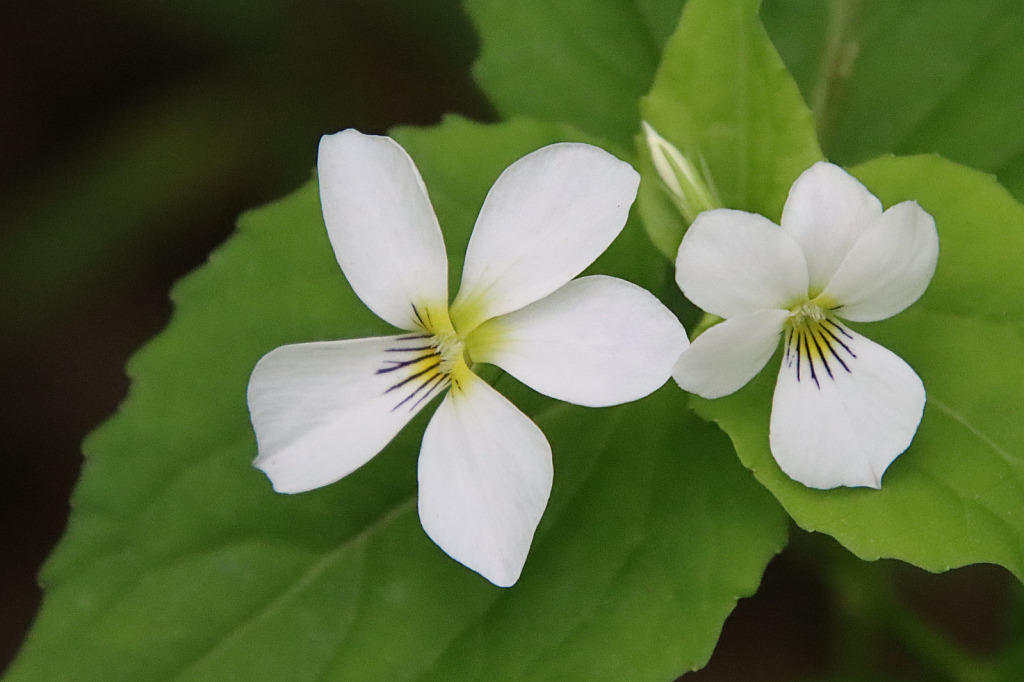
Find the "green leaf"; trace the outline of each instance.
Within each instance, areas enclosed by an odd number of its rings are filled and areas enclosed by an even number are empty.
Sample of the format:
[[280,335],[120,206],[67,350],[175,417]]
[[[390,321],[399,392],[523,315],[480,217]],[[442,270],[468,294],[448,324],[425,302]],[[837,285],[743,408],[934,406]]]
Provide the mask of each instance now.
[[[651,91],[641,102],[642,117],[699,169],[704,166],[723,206],[759,213],[778,220],[791,183],[820,157],[812,116],[758,19],[758,0],[691,0],[686,6],[677,29],[668,42]],[[665,187],[646,160],[641,166],[643,176],[640,205],[645,227],[660,250],[673,260],[686,226],[665,203]],[[639,156],[647,156],[646,146],[641,142]]]
[[770,0],[764,7],[764,22],[817,114],[822,144],[829,158],[844,165],[860,162],[886,152],[901,154],[936,152],[953,160],[996,173],[1020,198],[1024,197],[1024,126],[1019,125],[1024,102],[1024,6],[1016,0],[932,0],[833,0],[827,3],[802,0]]
[[[283,343],[384,334],[387,328],[358,301],[336,265],[322,222],[315,181],[288,198],[242,217],[238,234],[175,288],[176,312],[170,326],[131,361],[132,393],[117,415],[90,437],[69,529],[44,571],[44,606],[6,682],[67,680],[111,682],[269,680],[664,680],[705,663],[737,598],[754,592],[766,563],[786,541],[786,515],[739,464],[724,434],[687,413],[685,396],[672,385],[634,404],[600,410],[557,404],[502,376],[497,387],[532,414],[551,441],[556,469],[553,493],[520,582],[509,590],[498,589],[444,555],[423,533],[416,514],[416,458],[427,415],[420,415],[380,456],[336,485],[299,495],[275,495],[263,475],[250,466],[256,451],[244,399],[249,374],[258,357]],[[504,166],[528,151],[571,135],[562,127],[517,121],[491,127],[451,118],[434,130],[401,129],[394,134],[417,161],[445,231],[455,273],[484,193]],[[630,262],[640,241],[617,242],[604,262],[609,271],[645,272]]]
[[571,2],[549,2],[545,0],[465,0],[464,4],[480,35],[481,49],[473,75],[503,116],[517,115],[568,123],[590,134],[630,147],[632,137],[639,129],[638,99],[649,89],[665,41],[676,22],[684,0],[639,0],[631,3],[620,0],[575,0]]
[[932,154],[912,157],[884,157],[851,169],[887,206],[909,199],[916,200],[935,217],[940,237],[940,255],[935,276],[918,305],[938,312],[974,318],[1016,327],[1018,334],[1024,338],[1024,279],[1021,265],[1024,260],[1024,208],[991,175],[971,170]]
[[904,358],[919,373],[929,394],[924,416],[912,446],[887,470],[881,490],[858,489],[812,490],[785,477],[772,458],[768,443],[769,416],[778,363],[776,358],[749,386],[719,401],[693,400],[698,413],[717,422],[729,434],[742,461],[777,498],[802,528],[829,533],[861,558],[897,557],[933,572],[980,561],[1000,564],[1024,580],[1024,383],[1024,317],[1022,259],[1024,252],[1024,210],[992,177],[932,156],[880,159],[852,170],[887,205],[914,198],[937,219],[941,252],[935,277],[921,301],[892,319],[856,328]]
[[[1024,6],[1015,0],[935,0],[927,3],[914,0],[765,0],[761,13],[768,31],[816,116],[824,150],[829,159],[847,166],[886,152],[908,154],[934,151],[959,162],[995,172],[1019,199],[1024,199],[1024,127],[1018,124],[1024,104],[1024,19]],[[640,126],[636,100],[651,87],[661,48],[677,23],[683,1],[583,0],[566,4],[531,0],[509,3],[498,0],[466,0],[465,5],[481,37],[481,53],[475,67],[477,80],[504,116],[523,115],[573,124],[589,133],[625,144]]]

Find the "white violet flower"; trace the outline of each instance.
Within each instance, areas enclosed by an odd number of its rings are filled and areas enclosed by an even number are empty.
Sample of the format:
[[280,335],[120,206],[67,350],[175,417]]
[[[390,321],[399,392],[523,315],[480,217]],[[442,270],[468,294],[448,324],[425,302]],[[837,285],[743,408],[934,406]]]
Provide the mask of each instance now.
[[722,208],[700,214],[681,241],[676,262],[676,280],[685,295],[701,309],[725,319],[696,338],[674,367],[673,376],[683,389],[711,399],[734,393],[756,375],[772,357],[781,337],[785,346],[772,404],[769,440],[772,454],[785,474],[809,487],[827,489],[839,486],[880,487],[884,470],[910,445],[922,416],[926,392],[917,374],[900,357],[845,326],[841,319],[864,323],[892,317],[919,299],[930,281],[938,259],[938,238],[934,221],[915,201],[902,202],[883,212],[881,203],[857,180],[837,166],[821,161],[803,173],[791,188],[779,226],[759,215]]
[[607,275],[572,279],[604,251],[623,228],[640,179],[629,165],[593,145],[556,143],[523,157],[505,170],[488,193],[469,243],[459,292],[449,308],[446,247],[423,182],[410,156],[393,140],[348,130],[321,139],[318,166],[322,210],[335,255],[353,290],[375,314],[406,333],[383,337],[287,345],[270,352],[257,363],[249,383],[248,400],[259,451],[254,464],[267,474],[277,492],[298,493],[336,482],[371,459],[432,399],[448,390],[424,432],[418,464],[418,510],[424,530],[446,553],[501,587],[516,583],[552,486],[551,449],[544,435],[532,421],[472,371],[475,363],[492,363],[541,393],[584,406],[606,406],[640,399],[664,384],[688,340],[679,322],[649,291]]

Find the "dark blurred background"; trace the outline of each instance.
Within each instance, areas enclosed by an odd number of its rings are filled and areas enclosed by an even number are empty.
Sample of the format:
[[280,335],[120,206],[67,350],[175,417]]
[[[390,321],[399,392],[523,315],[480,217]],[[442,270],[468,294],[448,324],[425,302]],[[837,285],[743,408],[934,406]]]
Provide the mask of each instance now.
[[[277,198],[305,181],[313,168],[319,135],[350,127],[380,134],[395,124],[431,124],[448,111],[487,121],[496,116],[468,74],[477,47],[473,30],[455,0],[45,0],[30,3],[0,2],[0,317],[0,601],[0,671],[14,655],[41,599],[34,575],[64,529],[68,499],[80,467],[81,438],[113,412],[128,389],[123,367],[131,353],[161,329],[171,314],[168,288],[230,234],[238,213]],[[858,610],[828,587],[817,570],[819,557],[838,550],[829,542],[799,533],[793,546],[771,564],[759,595],[743,602],[729,621],[712,663],[693,680],[789,680],[828,674],[834,664],[835,639],[858,635],[834,615]],[[994,651],[1005,642],[1010,583],[1004,570],[982,566],[934,576],[891,563],[882,568],[903,599],[935,627],[979,656]],[[862,633],[871,668],[898,671],[902,679],[930,679],[895,642]]]
[[238,213],[280,197],[311,177],[320,135],[348,127],[381,134],[395,124],[431,124],[449,110],[484,121],[495,115],[468,77],[476,48],[473,30],[454,0],[345,0],[44,0],[0,3],[0,388],[0,669],[5,668],[27,630],[40,598],[34,575],[64,528],[70,493],[81,464],[81,438],[114,411],[128,389],[123,367],[131,353],[162,328],[172,311],[167,292],[174,281],[203,262],[209,252],[230,234]]

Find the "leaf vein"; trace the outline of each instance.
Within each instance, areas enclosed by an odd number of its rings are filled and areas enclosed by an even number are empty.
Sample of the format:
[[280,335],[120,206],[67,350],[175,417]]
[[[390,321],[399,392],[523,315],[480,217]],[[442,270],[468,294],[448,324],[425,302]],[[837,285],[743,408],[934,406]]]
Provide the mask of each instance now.
[[1008,451],[999,445],[980,429],[975,426],[960,413],[933,395],[928,398],[929,402],[942,412],[965,428],[973,435],[987,445],[1009,465],[1013,468],[1018,468],[1022,463]]
[[243,637],[264,619],[286,604],[310,585],[329,568],[347,550],[365,541],[372,532],[387,525],[403,514],[415,505],[417,495],[413,494],[384,515],[368,525],[359,533],[344,540],[335,548],[318,560],[314,562],[286,589],[275,598],[247,618],[181,671],[168,678],[166,682],[173,680],[197,668],[220,651]]

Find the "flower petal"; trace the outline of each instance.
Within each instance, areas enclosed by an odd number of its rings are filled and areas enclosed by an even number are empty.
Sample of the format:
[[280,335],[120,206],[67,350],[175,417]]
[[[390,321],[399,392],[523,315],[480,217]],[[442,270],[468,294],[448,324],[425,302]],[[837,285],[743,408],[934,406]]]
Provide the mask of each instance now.
[[793,479],[813,488],[827,489],[842,486],[880,487],[883,473],[892,461],[910,445],[922,416],[926,397],[922,382],[910,366],[895,354],[855,332],[835,324],[837,341],[817,352],[824,344],[824,338],[810,339],[807,347],[791,338],[779,375],[774,395],[770,426],[770,442],[772,453],[783,471]]
[[423,328],[412,307],[427,307],[441,315],[447,313],[447,260],[443,238],[421,177],[410,157],[397,143],[387,137],[364,135],[352,129],[321,137],[318,160],[318,174],[323,215],[337,260],[356,294],[377,315],[398,328],[411,330]]
[[818,162],[801,174],[791,187],[781,218],[781,225],[800,245],[806,258],[812,297],[824,289],[863,231],[882,214],[882,204],[856,179],[838,166],[825,162]]
[[842,305],[834,313],[846,319],[865,322],[885,319],[902,311],[922,295],[934,274],[939,252],[938,236],[933,218],[913,200],[890,207],[858,240],[825,289],[824,295]]
[[436,373],[436,358],[424,334],[286,345],[266,354],[257,364],[250,379],[247,398],[260,453],[253,464],[268,475],[276,491],[286,493],[303,492],[335,482],[355,470],[381,451],[411,418],[448,384],[446,378]]
[[551,144],[520,159],[505,170],[488,193],[468,245],[461,287],[451,309],[458,331],[466,334],[486,319],[518,309],[549,294],[580,273],[602,253],[622,230],[639,184],[639,175],[631,166],[597,147],[576,143]]
[[447,396],[433,416],[424,435],[418,469],[419,485],[419,513],[424,531],[450,556],[499,586],[511,586],[517,581],[525,562],[532,539],[549,497],[553,475],[550,446],[540,429],[510,402],[470,371],[463,381]]
[[672,371],[673,377],[682,389],[708,399],[718,398],[733,393],[757,375],[775,352],[786,320],[790,316],[786,310],[768,309],[733,317],[712,327],[701,334],[679,358]]
[[685,331],[675,316],[648,291],[624,280],[606,276],[590,276],[571,281],[550,295],[517,311],[491,319],[475,330],[466,341],[472,361],[498,365],[535,390],[560,400],[592,407],[614,405],[639,399],[659,388],[669,377],[673,363],[688,344]]
[[786,308],[807,298],[807,270],[802,252],[793,238],[778,226],[760,215],[729,209],[716,209],[701,213],[687,231],[680,245],[676,261],[676,281],[686,297],[705,311],[726,318],[768,308]]

